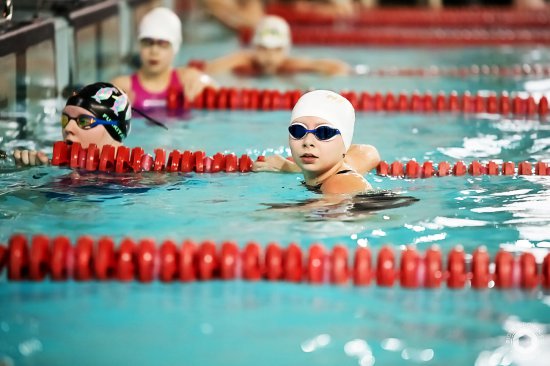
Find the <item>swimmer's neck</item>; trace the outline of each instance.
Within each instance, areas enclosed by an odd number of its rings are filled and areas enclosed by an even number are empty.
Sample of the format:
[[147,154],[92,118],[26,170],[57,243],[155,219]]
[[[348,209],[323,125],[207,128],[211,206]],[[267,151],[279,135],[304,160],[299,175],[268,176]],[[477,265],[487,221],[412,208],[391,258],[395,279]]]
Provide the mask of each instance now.
[[306,185],[311,186],[316,186],[324,183],[328,179],[333,176],[339,171],[343,169],[349,169],[349,167],[342,161],[337,164],[328,170],[322,173],[303,171],[304,176]]

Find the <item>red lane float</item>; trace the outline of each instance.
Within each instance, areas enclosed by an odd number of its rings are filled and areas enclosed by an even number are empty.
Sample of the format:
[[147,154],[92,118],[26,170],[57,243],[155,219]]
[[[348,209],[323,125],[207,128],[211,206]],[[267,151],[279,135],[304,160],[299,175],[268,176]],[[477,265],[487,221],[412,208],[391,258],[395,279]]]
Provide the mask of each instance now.
[[369,249],[365,247],[358,247],[355,252],[353,267],[353,283],[357,286],[366,286],[370,285],[374,273],[373,271],[371,261],[371,253]]
[[490,260],[489,255],[485,247],[478,247],[473,253],[471,267],[471,271],[472,275],[471,282],[472,287],[479,289],[483,289],[489,287],[490,275],[490,268],[489,270]]
[[424,286],[427,288],[439,288],[443,280],[444,274],[442,267],[442,255],[440,249],[436,246],[432,246],[427,250],[424,258],[425,272],[425,277]]
[[99,240],[96,247],[96,251],[94,255],[94,267],[95,275],[98,280],[107,280],[111,279],[114,275],[116,259],[115,258],[115,254],[114,243],[112,239],[108,237],[104,237]]
[[180,246],[171,240],[166,240],[158,247],[152,239],[134,240],[127,238],[116,245],[110,237],[103,237],[96,241],[88,235],[78,238],[73,248],[68,238],[62,236],[51,239],[44,235],[37,235],[28,240],[26,236],[17,234],[10,238],[8,248],[0,244],[0,259],[8,269],[8,279],[15,281],[27,280],[38,281],[44,280],[48,275],[54,280],[101,281],[109,280],[149,282],[156,280],[167,282],[179,281],[184,282],[195,281],[244,279],[250,281],[265,280],[345,285],[351,282],[356,286],[368,286],[374,281],[378,286],[391,287],[398,281],[403,288],[439,288],[444,281],[450,289],[461,289],[465,287],[481,290],[493,287],[503,289],[515,288],[532,289],[539,287],[550,288],[550,253],[545,256],[540,271],[533,254],[526,252],[517,257],[512,253],[499,250],[492,263],[485,247],[476,248],[469,260],[461,246],[450,249],[444,270],[442,254],[438,246],[431,246],[423,255],[412,246],[400,251],[399,267],[396,267],[396,254],[391,246],[384,246],[377,252],[376,265],[372,266],[371,249],[364,247],[356,247],[351,264],[346,246],[336,245],[329,252],[320,244],[314,244],[308,249],[303,249],[294,243],[283,249],[276,243],[269,243],[264,252],[258,243],[251,242],[241,249],[233,242],[225,242],[219,247],[212,241],[197,243],[187,239]]
[[224,280],[231,280],[239,277],[237,271],[238,270],[239,258],[238,248],[236,244],[232,242],[226,242],[222,244],[220,255],[220,278]]
[[[349,100],[357,111],[371,112],[426,113],[438,112],[485,113],[508,115],[512,113],[516,118],[533,118],[537,117],[542,120],[546,120],[548,113],[548,99],[543,95],[537,102],[532,96],[514,95],[511,103],[509,94],[503,91],[498,97],[496,92],[489,92],[485,95],[478,93],[473,97],[471,93],[467,91],[459,95],[457,92],[451,92],[447,97],[442,91],[435,96],[428,92],[422,94],[415,92],[409,95],[405,93],[400,93],[397,98],[390,92],[383,94],[379,92],[372,93],[366,92],[344,91],[339,93]],[[206,88],[196,99],[206,99],[206,103],[193,103],[195,109],[226,110],[242,109],[247,110],[267,110],[280,109],[291,110],[303,92],[299,90],[289,90],[284,93],[276,90],[240,89],[233,88],[216,90],[212,88]],[[67,151],[60,149],[60,155],[54,155],[52,160],[54,165],[66,165],[71,162],[71,155]],[[108,154],[100,160],[100,169],[109,170],[109,164],[113,163],[114,157]],[[235,99],[232,105],[227,105],[219,96],[229,93]],[[73,165],[78,166],[78,153],[74,158]],[[550,74],[550,66],[543,69],[545,74]],[[537,67],[538,75],[543,76],[542,71]],[[521,73],[523,69],[519,67],[516,72]],[[136,168],[132,160],[132,167]],[[72,150],[73,146],[66,149]]]
[[[110,145],[105,145],[100,153],[95,145],[90,145],[88,149],[83,149],[79,143],[68,145],[62,141],[54,143],[52,165],[59,166],[68,166],[75,169],[84,169],[90,171],[96,171],[122,173],[136,173],[148,171],[161,172],[195,172],[199,173],[232,172],[248,172],[252,170],[253,161],[248,155],[244,154],[239,158],[233,154],[225,155],[218,153],[211,157],[206,156],[202,150],[194,152],[174,150],[167,156],[165,149],[155,149],[155,159],[150,154],[145,154],[143,149],[139,147],[133,148],[130,153],[129,147],[121,146],[116,149]],[[83,156],[84,164],[71,163],[72,156]],[[101,156],[97,164],[97,156]]]
[[491,161],[484,164],[478,161],[473,161],[467,166],[463,161],[458,161],[451,166],[448,161],[439,162],[435,168],[433,163],[429,161],[423,162],[422,165],[414,160],[411,160],[405,163],[398,161],[391,162],[381,161],[377,167],[376,171],[377,175],[411,179],[422,177],[427,178],[435,176],[441,177],[450,175],[457,176],[464,176],[468,174],[471,176],[492,175],[500,175],[499,174],[510,176],[534,175],[545,176],[550,175],[550,168],[547,163],[541,162],[534,163],[534,169],[531,163],[524,161],[517,164],[518,168],[514,162],[503,162],[500,171],[498,163]]
[[447,279],[447,287],[454,289],[459,289],[464,287],[466,282],[467,277],[466,268],[465,258],[465,254],[461,246],[459,246],[452,249],[449,254],[447,265],[447,270],[448,274]]
[[136,246],[132,239],[124,239],[120,244],[117,253],[116,274],[116,278],[120,281],[131,281],[135,272],[135,248]]
[[283,265],[283,257],[284,253],[277,243],[269,243],[266,249],[265,260],[264,268],[265,266],[265,276],[267,280],[271,281],[282,280],[284,272]]
[[[154,162],[150,155],[144,153],[142,148],[137,147],[131,150],[126,147],[120,147],[116,150],[107,144],[101,152],[101,161],[98,166],[106,172],[127,173],[136,173],[144,171],[167,172],[195,172],[199,173],[234,172],[248,172],[252,171],[253,161],[249,156],[244,154],[239,157],[233,154],[224,155],[219,152],[212,157],[207,157],[203,151],[192,152],[188,151],[181,153],[177,150],[172,151],[166,159],[166,151],[162,149],[155,149],[155,157]],[[435,167],[433,162],[427,161],[420,163],[413,159],[405,163],[397,161],[389,163],[381,160],[376,170],[378,175],[412,179],[449,176],[450,175],[458,176],[503,175],[533,175],[546,176],[550,175],[550,168],[546,162],[537,162],[533,164],[527,161],[519,162],[516,170],[516,163],[507,161],[502,163],[501,167],[494,161],[483,163],[474,160],[468,165],[461,161],[457,161],[452,165],[448,162],[439,162]],[[64,142],[55,142],[53,149],[53,165],[62,165],[89,170],[96,166],[71,165],[70,160],[73,152],[80,156],[82,152],[94,155],[98,154],[97,147],[92,146],[92,150],[82,149],[78,143],[72,144],[70,150]],[[262,161],[266,158],[261,156],[257,160]],[[143,162],[149,160],[148,164],[144,165]]]
[[[71,252],[72,248],[69,239],[66,237],[61,236],[55,238],[52,243],[52,253],[50,263],[50,274],[52,279],[60,281],[66,280],[73,274],[68,272],[74,267],[69,261],[69,259],[74,257]],[[100,277],[101,273],[96,271],[98,274],[98,278]]]
[[179,281],[185,282],[194,281],[197,277],[196,273],[197,271],[197,250],[198,246],[194,242],[190,241],[184,241],[181,246],[179,253],[178,267]]

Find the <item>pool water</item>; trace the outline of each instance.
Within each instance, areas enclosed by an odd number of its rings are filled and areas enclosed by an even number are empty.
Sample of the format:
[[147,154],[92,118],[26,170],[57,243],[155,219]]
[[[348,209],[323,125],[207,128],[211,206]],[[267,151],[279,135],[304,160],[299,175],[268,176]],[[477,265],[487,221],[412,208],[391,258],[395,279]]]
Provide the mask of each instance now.
[[[408,290],[397,287],[389,288],[272,283],[224,282],[154,284],[124,283],[9,283],[3,274],[0,287],[0,362],[28,365],[168,364],[203,365],[222,364],[267,365],[478,364],[543,364],[548,358],[549,295],[541,291]],[[408,180],[366,175],[374,188],[419,199],[410,206],[358,213],[342,210],[327,212],[307,208],[271,209],[269,205],[291,205],[321,196],[303,189],[300,175],[263,173],[101,175],[88,173],[77,175],[67,168],[43,167],[0,173],[0,242],[6,243],[12,233],[65,235],[73,240],[82,235],[143,238],[204,241],[234,240],[242,246],[252,240],[264,246],[273,241],[285,246],[294,241],[304,248],[317,241],[329,248],[340,243],[351,251],[359,245],[369,245],[375,253],[384,243],[395,247],[413,244],[421,251],[437,243],[445,254],[458,243],[469,253],[482,244],[493,254],[502,247],[515,252],[530,251],[542,259],[550,246],[550,181],[545,177],[454,177]],[[539,121],[487,115],[358,113],[353,142],[375,144],[384,160],[482,161],[549,161],[550,125]],[[168,132],[135,119],[127,146],[140,146],[150,153],[156,148],[244,154],[288,154],[286,128],[290,112],[193,111],[183,119],[167,118]],[[526,79],[470,78],[330,78],[303,76],[293,78],[246,80],[227,78],[233,85],[277,88],[318,87],[363,91],[440,90],[522,90]],[[547,49],[514,50],[502,48],[435,51],[372,49],[298,49],[319,56],[333,51],[352,63],[404,66],[492,63],[504,65],[526,62],[547,62],[550,56]],[[47,148],[59,137],[55,110],[49,110],[29,123],[28,136],[14,139],[18,126],[2,126],[1,149],[10,150],[16,146]],[[520,336],[528,332],[530,344],[517,343]],[[213,44],[205,46],[210,58],[218,51]]]

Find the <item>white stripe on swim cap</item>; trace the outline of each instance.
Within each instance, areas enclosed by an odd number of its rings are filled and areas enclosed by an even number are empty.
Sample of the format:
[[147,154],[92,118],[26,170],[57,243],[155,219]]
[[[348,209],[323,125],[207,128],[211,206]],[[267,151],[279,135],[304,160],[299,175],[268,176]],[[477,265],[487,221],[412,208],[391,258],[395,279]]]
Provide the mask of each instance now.
[[182,37],[181,22],[178,16],[170,9],[162,7],[157,7],[146,14],[142,19],[139,26],[139,30],[138,39],[149,38],[169,41],[173,48],[175,54],[177,54],[182,41]]
[[305,94],[297,101],[292,111],[291,118],[291,123],[301,117],[309,116],[321,118],[325,120],[331,125],[340,130],[346,150],[347,151],[351,145],[353,136],[355,119],[355,112],[353,106],[347,99],[332,91],[328,90],[316,90]]

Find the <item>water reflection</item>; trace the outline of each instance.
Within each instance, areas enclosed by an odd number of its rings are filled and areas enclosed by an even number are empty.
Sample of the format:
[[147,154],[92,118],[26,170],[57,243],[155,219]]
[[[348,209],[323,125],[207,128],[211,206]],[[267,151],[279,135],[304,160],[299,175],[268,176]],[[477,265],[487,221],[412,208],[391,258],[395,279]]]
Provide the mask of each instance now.
[[[68,360],[78,359],[83,345],[104,350],[93,357],[97,365],[121,358],[134,365],[161,359],[170,365],[184,357],[191,362],[204,359],[206,364],[226,363],[230,360],[239,360],[241,365],[255,365],[259,359],[271,361],[267,364],[307,364],[321,360],[328,364],[344,364],[352,358],[360,365],[413,363],[470,364],[486,350],[507,346],[505,335],[514,331],[520,347],[524,347],[525,337],[516,326],[524,324],[517,320],[543,317],[548,305],[533,300],[539,292],[530,294],[519,291],[427,290],[408,290],[397,288],[334,286],[310,286],[306,284],[230,282],[215,281],[206,283],[139,284],[135,283],[4,283],[0,291],[0,357],[9,357],[16,362],[41,362],[55,356],[62,345]],[[531,320],[528,324],[541,327],[544,336],[547,318],[536,323]],[[111,343],[108,351],[103,347],[107,338]],[[545,351],[537,349],[533,352],[541,357]],[[74,309],[87,309],[84,316]],[[69,363],[59,359],[60,366]],[[76,323],[80,332],[73,332]]]
[[492,350],[485,350],[480,353],[476,360],[475,365],[491,366],[504,365],[547,365],[550,358],[550,337],[545,330],[548,325],[531,322],[521,322],[516,316],[512,316],[504,321],[503,328],[507,333],[503,340],[501,339],[497,340],[499,346]]
[[414,197],[397,194],[389,191],[379,191],[375,192],[362,194],[350,197],[342,195],[334,196],[327,196],[320,198],[313,198],[291,203],[281,203],[265,204],[269,209],[284,212],[301,213],[307,221],[315,221],[327,219],[350,220],[354,220],[367,217],[373,212],[408,206],[420,200]]

